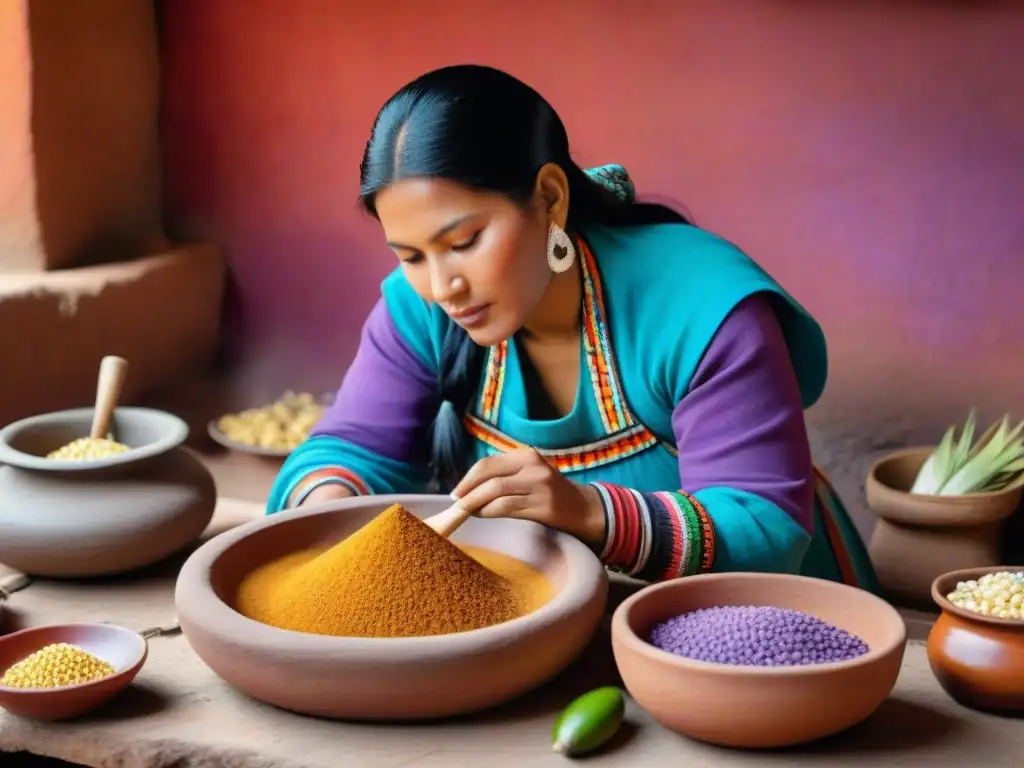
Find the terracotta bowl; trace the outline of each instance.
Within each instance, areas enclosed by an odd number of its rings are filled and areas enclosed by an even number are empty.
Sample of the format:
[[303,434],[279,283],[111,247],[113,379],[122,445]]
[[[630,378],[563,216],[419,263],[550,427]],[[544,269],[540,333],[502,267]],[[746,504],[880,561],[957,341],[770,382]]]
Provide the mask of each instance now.
[[[627,599],[613,614],[612,638],[615,660],[630,695],[657,721],[672,730],[695,739],[724,746],[746,748],[774,748],[800,744],[841,731],[869,717],[890,693],[900,670],[906,642],[906,627],[895,608],[869,592],[837,583],[805,577],[773,574],[724,573],[697,576],[651,585]],[[645,640],[652,626],[664,620],[696,609],[728,605],[759,605],[801,610],[860,637],[870,647],[867,654],[851,661],[791,667],[746,667],[689,660],[659,649]]]
[[27,690],[0,686],[0,707],[17,716],[42,720],[59,720],[80,716],[100,707],[128,686],[136,676],[147,659],[148,647],[146,640],[133,631],[118,626],[105,624],[82,623],[44,626],[25,629],[0,638],[0,675],[12,666],[45,646],[56,643],[70,643],[112,665],[116,671],[113,675],[93,682],[53,689]]
[[1024,621],[986,617],[954,606],[946,597],[960,581],[975,579],[992,572],[1024,570],[1024,566],[996,566],[953,571],[938,577],[932,585],[932,597],[942,612],[929,634],[927,648],[931,668],[940,685],[953,699],[966,706],[985,711],[1013,713],[1024,713]]
[[199,460],[182,446],[189,429],[179,417],[154,409],[125,407],[115,410],[112,426],[115,438],[129,447],[129,451],[102,459],[82,462],[46,459],[46,453],[89,433],[93,411],[92,407],[51,413],[20,420],[0,430],[0,562],[26,574],[62,578],[80,578],[120,573],[147,566],[174,554],[198,538],[213,517],[216,495],[212,474]]
[[182,567],[175,591],[177,614],[182,630],[199,657],[225,681],[255,698],[291,711],[332,718],[358,720],[410,720],[445,717],[479,710],[505,702],[541,684],[565,668],[587,644],[602,618],[607,599],[608,577],[597,557],[577,539],[526,521],[469,519],[451,538],[455,541],[486,548],[521,559],[543,571],[557,588],[553,600],[530,615],[481,630],[424,638],[352,638],[321,636],[277,629],[246,618],[231,606],[241,580],[257,567],[297,550],[336,543],[397,501],[420,518],[446,509],[451,500],[438,496],[381,496],[352,499],[280,513],[221,534],[198,549]]

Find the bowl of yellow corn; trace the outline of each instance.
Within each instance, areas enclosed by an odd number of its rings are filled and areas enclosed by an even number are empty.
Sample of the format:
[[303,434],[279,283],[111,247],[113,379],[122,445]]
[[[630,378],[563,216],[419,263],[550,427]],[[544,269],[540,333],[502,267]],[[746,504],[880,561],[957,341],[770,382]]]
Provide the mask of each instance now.
[[265,405],[223,415],[208,424],[208,433],[214,441],[231,450],[272,458],[284,458],[308,437],[311,430],[320,419],[330,398],[317,398],[311,393],[286,391],[279,399]]
[[145,663],[148,653],[147,642],[141,635],[116,625],[81,623],[32,627],[0,638],[0,707],[15,715],[39,720],[60,720],[83,715],[106,703],[129,685]]
[[210,471],[183,446],[189,428],[179,417],[161,410],[119,406],[113,414],[110,433],[104,440],[88,440],[94,409],[74,409],[35,416],[15,422],[0,430],[0,562],[26,574],[62,578],[90,577],[125,572],[149,565],[176,553],[199,537],[212,517],[217,494]]

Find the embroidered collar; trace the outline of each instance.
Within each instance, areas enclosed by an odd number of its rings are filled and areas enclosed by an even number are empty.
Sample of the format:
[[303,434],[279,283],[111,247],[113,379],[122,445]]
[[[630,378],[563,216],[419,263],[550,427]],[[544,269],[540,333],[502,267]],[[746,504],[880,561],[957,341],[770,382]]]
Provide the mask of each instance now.
[[[596,260],[588,245],[580,240],[579,248],[583,287],[582,328],[584,352],[592,389],[606,437],[585,445],[554,449],[537,449],[562,472],[570,472],[610,463],[647,449],[659,443],[658,438],[631,413],[622,389],[621,382],[614,359],[600,275]],[[477,414],[467,413],[463,422],[470,433],[499,452],[524,447],[522,443],[499,430],[498,424],[510,339],[489,348],[484,371],[484,381],[477,406]]]

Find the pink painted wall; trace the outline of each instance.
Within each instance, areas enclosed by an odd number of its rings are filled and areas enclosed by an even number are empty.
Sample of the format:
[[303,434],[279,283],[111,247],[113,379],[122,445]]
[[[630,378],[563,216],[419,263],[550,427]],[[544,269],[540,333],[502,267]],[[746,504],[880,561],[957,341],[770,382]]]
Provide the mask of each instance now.
[[355,210],[359,158],[377,107],[396,87],[429,67],[470,60],[500,66],[533,84],[561,111],[581,163],[622,162],[632,170],[641,192],[683,202],[700,223],[738,242],[787,285],[821,320],[832,343],[832,377],[828,393],[811,417],[831,430],[826,452],[852,441],[872,451],[888,439],[927,438],[974,402],[990,409],[1024,408],[1024,338],[1020,312],[1024,271],[1024,6],[1015,3],[918,1],[861,3],[721,0],[666,0],[638,5],[609,0],[501,3],[455,0],[348,4],[325,0],[177,0],[165,4],[165,155],[171,229],[225,243],[237,283],[237,327],[254,387],[267,395],[284,386],[334,386],[354,352],[360,324],[393,260],[373,223]]

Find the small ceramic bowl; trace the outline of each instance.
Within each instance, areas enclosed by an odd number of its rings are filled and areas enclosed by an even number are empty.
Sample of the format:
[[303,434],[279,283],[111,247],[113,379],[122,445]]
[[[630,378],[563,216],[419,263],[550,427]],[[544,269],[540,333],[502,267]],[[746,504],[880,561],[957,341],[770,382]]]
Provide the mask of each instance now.
[[93,682],[51,689],[22,689],[0,686],[0,707],[17,716],[41,720],[61,720],[80,716],[96,709],[106,703],[131,683],[147,660],[148,648],[147,641],[135,632],[115,625],[87,623],[79,623],[28,628],[0,638],[0,675],[9,668],[47,645],[58,643],[72,644],[115,667],[115,674]]
[[416,720],[454,716],[495,706],[529,691],[559,673],[577,657],[597,629],[607,604],[608,577],[598,558],[580,540],[524,520],[471,518],[450,537],[455,542],[486,548],[518,559],[544,572],[556,590],[552,600],[524,617],[478,630],[430,637],[374,638],[325,636],[284,630],[254,621],[237,612],[233,606],[239,584],[249,573],[264,564],[305,548],[330,546],[356,531],[393,503],[400,503],[421,519],[446,509],[452,501],[446,496],[370,496],[305,507],[268,516],[219,535],[195,551],[180,570],[175,596],[177,615],[183,633],[199,657],[226,682],[257,699],[288,710],[323,717],[353,720]]
[[1024,571],[1024,566],[996,566],[952,571],[937,578],[932,585],[932,597],[942,611],[928,637],[928,657],[932,671],[941,686],[953,699],[966,706],[984,711],[1011,713],[1024,713],[1024,621],[986,617],[955,606],[945,597],[962,581],[977,579],[986,574],[1003,571]]
[[207,431],[210,438],[223,447],[233,451],[271,459],[283,459],[292,453],[291,449],[275,449],[239,442],[228,437],[220,428],[217,420],[211,420],[207,426]]
[[[233,439],[223,432],[219,424],[220,418],[232,414],[224,414],[219,418],[210,420],[207,425],[207,433],[212,440],[228,450],[264,458],[275,459],[284,459],[291,453],[293,449],[268,448],[241,442]],[[319,403],[326,408],[334,402],[334,393],[323,394],[319,399]]]
[[[630,695],[658,722],[676,732],[704,742],[738,748],[775,748],[795,745],[837,733],[869,717],[892,691],[900,669],[906,643],[906,626],[895,608],[869,592],[834,582],[792,575],[740,573],[700,575],[651,585],[630,597],[614,612],[612,624],[613,651],[618,668]],[[771,606],[803,611],[861,638],[869,647],[868,653],[847,662],[782,667],[754,667],[693,661],[662,650],[647,642],[648,632],[659,622],[697,609],[731,605]]]

